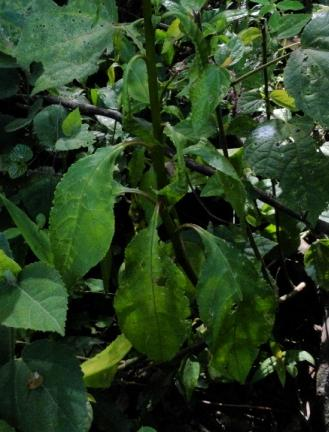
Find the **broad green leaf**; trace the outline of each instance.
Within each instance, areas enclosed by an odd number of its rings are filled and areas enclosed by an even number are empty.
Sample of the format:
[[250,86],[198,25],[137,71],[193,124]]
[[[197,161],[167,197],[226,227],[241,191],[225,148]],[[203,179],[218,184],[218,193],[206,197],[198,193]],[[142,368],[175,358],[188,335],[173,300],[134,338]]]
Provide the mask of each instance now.
[[324,290],[329,291],[329,240],[325,239],[322,239],[312,244],[305,254],[304,259],[305,269],[309,276]]
[[53,206],[50,216],[50,237],[55,266],[61,273],[66,283],[70,286],[89,271],[92,267],[99,263],[106,253],[110,246],[114,231],[114,220],[113,207],[116,197],[120,191],[118,185],[112,178],[116,159],[123,149],[121,145],[103,148],[92,155],[84,157],[72,165],[57,186],[55,193]]
[[230,83],[229,73],[224,69],[212,64],[213,65],[207,65],[200,75],[200,77],[193,82],[190,91],[190,98],[192,106],[192,111],[191,116],[192,124],[195,134],[202,130],[205,124],[208,123],[210,116],[214,113],[216,108],[224,97],[225,97],[229,89]]
[[14,424],[21,432],[34,432],[38,431],[57,432],[86,432],[90,429],[87,406],[87,397],[79,365],[74,353],[69,347],[57,342],[46,340],[39,340],[25,347],[21,358],[8,363],[0,369],[0,392],[7,395],[0,400],[0,416]]
[[265,122],[256,128],[246,141],[245,150],[245,160],[258,176],[279,180],[282,191],[279,200],[301,214],[306,212],[308,221],[314,223],[329,201],[329,192],[327,186],[329,179],[329,159],[318,150],[316,144],[309,135],[310,130],[309,123],[304,119],[297,119],[287,123],[277,120]]
[[67,137],[63,137],[58,139],[55,144],[55,150],[60,151],[66,151],[73,150],[85,147],[88,147],[92,146],[96,138],[93,132],[89,130],[89,124],[83,124],[80,130],[73,136]]
[[0,421],[0,432],[15,432],[15,429],[8,425],[5,421],[1,420]]
[[129,96],[134,99],[142,103],[149,104],[149,97],[148,80],[146,64],[144,60],[140,57],[135,57],[127,66],[127,70],[125,74],[125,85],[127,85],[128,91]]
[[295,0],[283,0],[279,2],[278,2],[276,6],[282,11],[286,11],[290,10],[295,11],[304,9],[304,5],[301,1]]
[[324,12],[316,15],[306,26],[301,37],[301,48],[292,53],[287,63],[284,73],[285,86],[287,90],[295,99],[297,107],[316,121],[325,126],[329,126],[329,114],[326,94],[329,86],[329,46],[327,41],[329,32],[329,12]]
[[17,282],[5,281],[1,281],[0,298],[1,303],[0,318],[0,323],[5,326],[43,331],[54,331],[64,336],[64,331],[67,307],[67,292],[59,274],[56,270],[42,263],[34,263],[25,267],[19,275]]
[[4,195],[0,194],[0,200],[5,207],[22,235],[34,254],[41,261],[51,264],[53,260],[48,233],[44,230],[40,230],[36,224],[20,209],[14,204],[5,197]]
[[289,95],[286,90],[282,89],[276,89],[278,90],[273,90],[270,94],[270,99],[275,103],[280,106],[290,109],[292,111],[297,111],[296,106],[294,98]]
[[62,123],[66,115],[66,111],[64,107],[60,105],[50,105],[42,110],[34,117],[33,122],[33,129],[41,145],[49,149],[53,149],[56,141],[61,138],[63,134],[61,128]]
[[265,103],[263,99],[259,90],[260,89],[254,89],[252,90],[243,92],[240,97],[239,97],[237,106],[239,114],[240,113],[247,114],[251,114],[258,111],[263,111],[265,108]]
[[21,267],[11,258],[7,256],[5,252],[1,249],[0,250],[0,280],[1,280],[5,277],[5,273],[9,270],[12,274],[16,275],[21,271]]
[[290,38],[299,34],[303,28],[311,18],[311,14],[303,14],[300,13],[296,14],[285,14],[287,15],[273,14],[269,21],[269,27],[272,33],[275,37],[279,39],[283,39]]
[[24,25],[25,20],[28,15],[32,0],[0,0],[0,51],[6,54],[15,57],[15,47],[20,37],[22,29]]
[[244,212],[244,207],[246,199],[246,194],[245,189],[237,173],[229,160],[228,160],[212,146],[205,141],[201,141],[197,144],[189,147],[185,149],[185,154],[200,156],[207,163],[218,171],[214,176],[210,177],[202,191],[202,196],[223,196],[223,198],[231,204],[241,218],[243,218]]
[[184,293],[187,282],[186,277],[172,261],[164,244],[160,243],[157,232],[158,216],[157,209],[153,215],[149,227],[139,232],[132,240],[126,249],[124,266],[121,270],[119,278],[119,287],[115,299],[115,308],[121,330],[131,342],[135,348],[145,354],[151,359],[157,361],[164,361],[172,359],[188,335],[189,324],[187,320],[190,313],[188,301]]
[[212,356],[211,367],[218,375],[228,379],[244,382],[257,355],[260,345],[267,341],[271,333],[274,320],[275,299],[273,291],[265,282],[260,272],[256,270],[252,262],[236,248],[199,227],[195,227],[203,242],[205,250],[205,260],[202,266],[197,288],[197,300],[200,316],[208,331],[208,344]]
[[97,71],[99,59],[105,49],[112,50],[113,22],[117,21],[117,12],[114,0],[110,0],[106,2],[92,2],[85,0],[70,0],[67,5],[60,7],[51,0],[39,0],[32,3],[32,10],[26,20],[16,51],[17,62],[26,69],[34,62],[42,62],[43,72],[36,80],[33,94],[49,88],[61,86],[76,79],[80,80],[87,77]]
[[180,4],[185,8],[191,11],[198,11],[204,6],[207,1],[208,0],[180,0]]
[[62,123],[62,130],[65,136],[68,137],[72,137],[72,136],[77,134],[80,130],[81,129],[82,121],[80,113],[79,108],[76,108],[68,114],[65,118]]
[[240,32],[238,36],[240,36],[239,37],[245,45],[250,45],[256,40],[260,38],[261,38],[261,32],[259,28],[257,27],[248,27]]
[[119,335],[108,347],[92,358],[87,360],[81,364],[81,368],[84,375],[84,382],[87,387],[100,388],[106,388],[110,386],[117,371],[117,368],[119,363],[131,349],[131,343],[126,339],[124,335]]

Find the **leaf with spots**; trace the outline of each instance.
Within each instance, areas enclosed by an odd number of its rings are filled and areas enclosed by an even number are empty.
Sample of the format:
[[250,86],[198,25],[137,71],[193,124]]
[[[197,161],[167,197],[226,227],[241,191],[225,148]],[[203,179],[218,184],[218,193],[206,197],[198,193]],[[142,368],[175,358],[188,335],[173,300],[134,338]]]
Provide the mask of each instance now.
[[0,399],[0,416],[15,426],[19,431],[26,432],[46,431],[51,432],[87,432],[90,427],[86,390],[83,383],[81,370],[78,361],[75,357],[75,353],[69,347],[57,342],[45,340],[38,340],[25,347],[21,358],[13,360],[3,366],[0,370],[0,391],[7,396]]
[[117,12],[114,0],[101,1],[75,0],[70,0],[67,5],[61,7],[51,0],[39,0],[32,3],[32,9],[25,22],[15,54],[18,62],[25,70],[34,62],[41,63],[43,68],[41,75],[37,77],[32,94],[51,88],[61,86],[75,80],[81,80],[96,72],[98,68],[99,59],[104,50],[112,51],[113,24],[117,19]]
[[284,72],[284,78],[286,89],[295,99],[297,107],[302,110],[309,116],[320,123],[324,126],[329,126],[329,116],[327,96],[327,91],[329,84],[329,40],[328,36],[329,26],[329,12],[323,12],[318,14],[306,25],[301,37],[301,48],[293,52],[290,57]]
[[296,118],[288,123],[277,120],[273,120],[260,124],[249,136],[245,144],[245,160],[258,176],[279,180],[282,192],[278,198],[283,203],[301,214],[305,213],[310,223],[315,223],[318,217],[326,207],[329,200],[329,191],[327,185],[329,181],[329,159],[316,146],[316,142],[309,136],[312,125],[304,118]]
[[275,304],[274,294],[252,262],[234,246],[198,227],[194,227],[201,237],[204,246],[205,259],[202,265],[197,288],[197,300],[200,316],[208,331],[208,344],[212,356],[210,366],[222,378],[244,382],[257,355],[261,344],[267,341],[271,333],[274,320]]
[[153,215],[149,227],[139,232],[133,239],[126,249],[125,262],[121,270],[119,280],[119,288],[115,300],[115,308],[121,330],[136,349],[145,354],[151,359],[157,361],[164,361],[172,359],[186,338],[188,333],[189,324],[187,319],[190,313],[188,301],[184,293],[188,282],[181,270],[173,263],[166,245],[160,242],[157,232],[158,216],[157,209]]

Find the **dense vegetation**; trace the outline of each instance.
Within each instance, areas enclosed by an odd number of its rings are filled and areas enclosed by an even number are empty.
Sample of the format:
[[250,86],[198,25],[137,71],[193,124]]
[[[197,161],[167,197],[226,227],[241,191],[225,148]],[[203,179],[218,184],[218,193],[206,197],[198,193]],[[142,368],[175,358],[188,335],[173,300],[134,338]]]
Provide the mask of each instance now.
[[190,0],[96,1],[0,0],[0,175],[1,179],[0,210],[0,432],[174,431],[191,432],[223,431],[325,431],[329,426],[329,353],[325,313],[329,306],[329,152],[328,148],[329,108],[329,9],[325,1],[275,0],[224,1]]

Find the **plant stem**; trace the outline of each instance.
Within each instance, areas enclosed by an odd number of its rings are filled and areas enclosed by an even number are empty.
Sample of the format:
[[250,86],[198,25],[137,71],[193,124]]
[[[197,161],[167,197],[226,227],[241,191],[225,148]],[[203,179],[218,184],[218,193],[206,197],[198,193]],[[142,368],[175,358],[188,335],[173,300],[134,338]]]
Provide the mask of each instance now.
[[254,74],[288,57],[289,57],[290,53],[287,53],[270,61],[264,64],[263,64],[256,68],[237,78],[236,80],[232,81],[231,85],[233,86],[248,78]]
[[[268,71],[267,67],[263,67],[264,86],[265,100],[266,110],[266,114],[267,120],[269,120],[271,115],[270,105],[269,90],[269,82]],[[267,64],[267,42],[266,21],[262,19],[260,26],[261,26],[262,40],[262,61],[263,65]]]
[[157,179],[158,188],[163,188],[167,183],[167,175],[165,167],[164,152],[162,144],[163,139],[161,123],[161,111],[158,90],[156,63],[155,40],[155,33],[152,21],[152,5],[150,0],[143,0],[144,29],[145,35],[146,59],[146,64],[147,68],[150,103],[153,131],[153,135],[156,141],[151,150],[151,155]]
[[[150,105],[153,130],[153,134],[155,141],[151,149],[151,157],[155,172],[157,181],[157,188],[161,189],[168,184],[168,180],[165,165],[165,150],[163,144],[163,136],[161,122],[161,110],[157,77],[155,43],[155,33],[152,21],[152,7],[151,0],[143,0],[144,29],[145,35],[146,62],[148,77],[148,84],[150,99]],[[191,281],[195,285],[197,281],[197,277],[185,253],[184,245],[178,232],[176,224],[168,210],[167,204],[165,200],[161,199],[160,205],[161,216],[167,232],[172,241],[177,259],[180,264]]]
[[229,158],[228,150],[228,146],[226,134],[225,132],[223,120],[221,107],[219,105],[216,109],[216,115],[219,132],[220,143],[220,147],[222,148],[224,156],[227,158]]

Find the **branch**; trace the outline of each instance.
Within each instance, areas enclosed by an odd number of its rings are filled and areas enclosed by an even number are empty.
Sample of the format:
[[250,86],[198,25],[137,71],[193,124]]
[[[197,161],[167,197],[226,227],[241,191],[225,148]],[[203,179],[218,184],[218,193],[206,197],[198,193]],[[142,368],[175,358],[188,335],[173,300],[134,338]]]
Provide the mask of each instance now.
[[122,115],[119,111],[115,110],[98,107],[87,103],[83,103],[73,99],[68,99],[60,96],[42,95],[43,100],[50,104],[57,104],[72,109],[79,108],[80,112],[84,114],[91,115],[99,115],[111,118],[118,121],[118,122],[122,122]]

